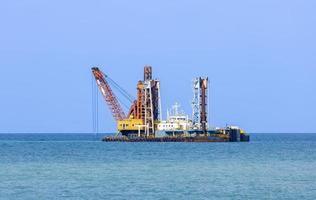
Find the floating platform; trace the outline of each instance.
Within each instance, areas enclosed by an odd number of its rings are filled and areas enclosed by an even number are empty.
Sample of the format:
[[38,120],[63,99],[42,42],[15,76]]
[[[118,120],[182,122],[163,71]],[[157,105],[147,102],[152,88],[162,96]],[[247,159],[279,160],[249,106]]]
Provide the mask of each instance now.
[[[206,143],[211,142],[235,142],[225,135],[215,134],[217,135],[205,136],[198,136],[186,137],[182,136],[178,137],[172,137],[168,136],[164,137],[137,137],[129,138],[124,136],[116,137],[115,136],[102,138],[104,142],[189,142],[187,143],[194,142]],[[243,142],[249,142],[249,137],[248,140],[240,141]]]

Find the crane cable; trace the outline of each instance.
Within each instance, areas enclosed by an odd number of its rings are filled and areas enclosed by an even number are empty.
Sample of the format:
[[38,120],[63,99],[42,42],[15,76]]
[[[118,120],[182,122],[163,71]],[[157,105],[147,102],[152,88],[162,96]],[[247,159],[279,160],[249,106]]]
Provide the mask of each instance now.
[[99,107],[98,103],[99,97],[98,87],[97,86],[95,90],[96,92],[96,101],[95,99],[96,107],[96,135],[99,131]]
[[130,103],[134,102],[135,98],[124,89],[112,79],[108,76],[104,74],[103,74],[106,79],[107,79],[110,84],[111,82],[111,85],[115,87],[120,93],[121,94],[129,101],[130,101]]
[[[129,101],[129,103],[133,103],[135,99],[135,97],[129,93],[117,83],[112,79],[110,77],[103,73],[104,76],[109,84],[115,88],[119,93]],[[120,104],[124,106],[124,108],[128,111],[130,108],[131,107],[127,105],[117,96],[116,96]]]
[[93,75],[91,80],[92,86],[91,85],[92,91],[92,99],[91,97],[92,105],[92,129],[93,133],[97,134],[98,132],[98,87],[95,83],[95,79]]
[[93,77],[92,75],[91,82],[91,105],[92,105],[91,109],[92,113],[91,111],[92,117],[92,132],[95,133],[95,104],[94,106],[95,101],[94,99],[95,97],[94,90],[95,92],[94,87],[94,82]]

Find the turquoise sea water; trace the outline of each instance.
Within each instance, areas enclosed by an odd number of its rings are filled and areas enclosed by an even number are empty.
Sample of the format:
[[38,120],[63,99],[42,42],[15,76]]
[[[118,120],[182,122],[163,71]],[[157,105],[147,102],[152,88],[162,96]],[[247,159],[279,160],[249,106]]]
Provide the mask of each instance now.
[[9,135],[0,135],[0,200],[30,200],[69,199],[73,200],[88,199],[245,199],[316,199],[316,134],[252,134],[251,143],[106,143],[100,142],[100,136],[71,134],[66,135],[56,134],[36,134],[20,135],[13,134]]

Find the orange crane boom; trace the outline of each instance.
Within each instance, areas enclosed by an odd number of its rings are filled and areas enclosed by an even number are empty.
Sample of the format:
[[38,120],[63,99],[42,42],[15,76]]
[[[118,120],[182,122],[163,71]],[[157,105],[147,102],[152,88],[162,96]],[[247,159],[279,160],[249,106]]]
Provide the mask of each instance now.
[[92,72],[96,80],[96,82],[103,96],[111,111],[113,116],[116,121],[120,121],[126,119],[126,116],[120,104],[119,103],[117,98],[113,92],[109,84],[106,79],[107,77],[99,68],[95,67],[93,67],[92,70]]

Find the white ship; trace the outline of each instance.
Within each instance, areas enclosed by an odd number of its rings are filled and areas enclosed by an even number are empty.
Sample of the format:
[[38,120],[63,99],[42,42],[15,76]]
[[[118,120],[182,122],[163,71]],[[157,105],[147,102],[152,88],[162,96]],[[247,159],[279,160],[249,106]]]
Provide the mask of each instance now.
[[185,134],[190,130],[192,129],[192,120],[190,120],[189,116],[184,113],[183,110],[180,110],[180,105],[176,102],[175,105],[173,105],[171,110],[167,109],[167,120],[159,122],[157,125],[157,130],[159,135],[181,135]]

